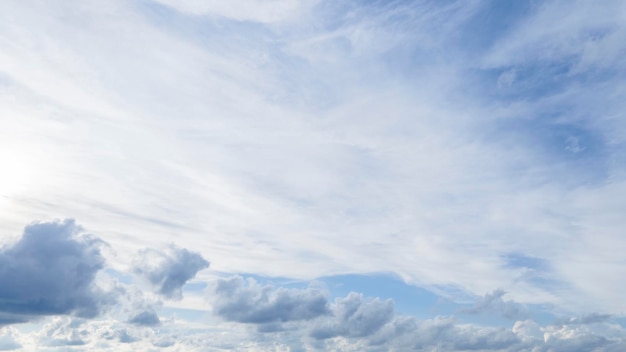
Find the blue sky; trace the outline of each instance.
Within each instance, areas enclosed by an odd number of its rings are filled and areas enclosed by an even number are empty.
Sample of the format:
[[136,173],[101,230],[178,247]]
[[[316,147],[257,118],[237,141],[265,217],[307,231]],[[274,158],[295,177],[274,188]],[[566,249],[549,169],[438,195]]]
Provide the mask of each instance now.
[[626,348],[624,289],[626,208],[626,102],[626,7],[623,1],[454,1],[197,0],[27,1],[0,3],[0,267],[0,349],[47,350],[354,351],[617,351]]

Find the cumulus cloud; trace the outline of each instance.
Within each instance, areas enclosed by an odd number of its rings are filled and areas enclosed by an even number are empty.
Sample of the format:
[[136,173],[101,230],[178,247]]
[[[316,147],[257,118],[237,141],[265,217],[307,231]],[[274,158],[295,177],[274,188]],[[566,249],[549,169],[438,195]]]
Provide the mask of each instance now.
[[265,324],[307,320],[329,314],[329,306],[326,296],[320,291],[312,288],[298,289],[275,288],[269,285],[261,285],[251,278],[244,280],[240,275],[225,279],[220,279],[217,283],[215,289],[215,296],[214,309],[217,314],[227,320],[244,323]]
[[356,346],[363,346],[367,350],[418,350],[436,348],[441,351],[490,350],[504,350],[520,345],[521,341],[512,331],[502,328],[480,328],[469,325],[461,325],[452,317],[437,317],[433,319],[418,320],[414,317],[396,314],[393,300],[365,299],[362,294],[352,292],[344,298],[337,299],[332,307],[333,316],[323,317],[311,323],[309,334],[313,339],[326,341],[326,347],[340,341]]
[[[218,281],[229,287],[212,297],[237,306],[232,320],[221,314],[228,322],[208,319],[200,330],[197,324],[178,319],[167,319],[157,328],[147,325],[129,325],[118,321],[101,319],[97,320],[61,318],[54,318],[35,335],[36,341],[24,335],[18,340],[25,348],[82,346],[80,348],[114,351],[127,351],[155,348],[173,348],[183,350],[222,350],[244,351],[252,349],[260,351],[293,350],[323,351],[327,350],[348,351],[434,351],[449,352],[470,351],[493,352],[556,352],[579,351],[614,352],[623,350],[626,330],[621,326],[604,322],[598,323],[595,330],[585,324],[562,326],[554,325],[542,326],[531,320],[517,321],[512,328],[479,326],[460,322],[451,316],[423,319],[397,314],[392,301],[378,298],[365,298],[362,294],[352,293],[331,303],[323,310],[323,314],[298,312],[296,302],[307,308],[317,295],[313,289],[288,289],[259,284],[255,281],[235,277]],[[250,324],[263,327],[274,322],[289,324],[289,329],[247,329]],[[321,302],[328,303],[322,296]]]
[[170,245],[165,251],[161,251],[154,249],[145,249],[140,251],[134,261],[134,272],[148,281],[153,287],[156,293],[168,299],[182,299],[182,287],[201,270],[209,267],[209,262],[202,257],[199,253],[192,252],[186,249]]
[[347,297],[337,300],[333,306],[333,316],[318,323],[312,331],[311,335],[316,338],[323,339],[339,336],[354,337],[361,337],[373,335],[377,331],[394,317],[394,304],[390,299],[383,301],[376,299],[369,301],[364,301],[362,294],[354,293],[350,293]]
[[[498,327],[487,327],[459,322],[452,316],[420,320],[414,317],[398,314],[391,299],[367,298],[360,293],[353,292],[331,303],[318,291],[311,289],[289,289],[260,284],[253,280],[236,276],[226,279],[220,279],[216,284],[213,309],[216,314],[229,321],[248,324],[256,324],[260,327],[250,340],[259,343],[269,340],[295,348],[306,346],[311,350],[359,350],[376,351],[399,350],[478,351],[504,351],[508,352],[531,351],[537,352],[586,350],[611,351],[622,346],[626,333],[622,327],[605,325],[596,331],[585,328],[554,325],[542,326],[531,320],[518,320],[512,328]],[[526,315],[526,311],[512,302],[502,300],[505,291],[497,290],[487,295],[472,309],[477,313],[485,311],[506,314],[510,317]],[[604,325],[604,317],[594,315],[587,319],[578,319]],[[289,330],[280,329],[280,323],[290,322]],[[260,344],[267,349],[273,348]]]
[[56,318],[45,325],[39,333],[38,345],[55,347],[66,346],[82,346],[88,344],[89,331],[81,326],[84,322],[78,319],[74,320],[66,317]]
[[96,286],[94,281],[97,273],[104,267],[105,260],[100,251],[103,241],[93,236],[81,234],[82,230],[72,219],[61,221],[34,223],[27,226],[19,240],[0,249],[0,324],[4,324],[28,321],[41,316],[52,315],[73,315],[81,317],[94,317],[99,314],[104,305],[111,302],[112,297]]

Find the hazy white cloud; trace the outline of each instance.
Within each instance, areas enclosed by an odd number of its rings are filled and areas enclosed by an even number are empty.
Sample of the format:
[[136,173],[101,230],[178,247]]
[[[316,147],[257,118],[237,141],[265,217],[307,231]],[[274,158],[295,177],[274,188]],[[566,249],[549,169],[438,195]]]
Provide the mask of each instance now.
[[[480,310],[516,311],[494,288],[501,288],[514,303],[547,305],[566,317],[592,313],[620,315],[624,310],[624,238],[626,119],[623,53],[625,49],[624,3],[614,0],[600,6],[582,1],[560,1],[499,3],[484,1],[413,2],[169,1],[26,1],[0,3],[0,208],[4,215],[0,230],[9,237],[33,219],[76,216],[116,250],[108,262],[118,272],[126,272],[132,255],[143,248],[160,248],[173,242],[194,252],[144,250],[135,267],[161,297],[179,298],[190,278],[209,279],[201,254],[210,254],[215,271],[307,279],[345,273],[389,272],[455,301],[467,303],[488,291]],[[54,312],[87,315],[98,312],[99,304],[74,300],[88,295],[99,256],[77,253],[77,261],[94,260],[74,296],[57,295],[69,305]],[[328,322],[346,329],[319,344],[343,344],[357,334],[338,320]],[[7,300],[1,318],[8,323],[31,318]],[[391,320],[380,326],[379,333],[416,324]],[[265,288],[240,285],[240,291],[261,300]],[[486,337],[490,341],[510,342],[509,330]],[[131,305],[122,321],[126,322],[145,312]],[[616,346],[609,337],[603,342],[591,336],[588,346]],[[266,291],[266,307],[273,308],[277,290]],[[4,287],[6,295],[21,294],[24,290]],[[29,267],[12,254],[25,276]],[[291,312],[275,316],[293,321]],[[516,263],[510,253],[524,253]]]
[[209,262],[198,253],[171,245],[164,251],[149,248],[140,251],[137,256],[133,261],[133,271],[141,277],[145,278],[153,287],[155,292],[169,299],[182,299],[182,287],[201,270],[209,267]]

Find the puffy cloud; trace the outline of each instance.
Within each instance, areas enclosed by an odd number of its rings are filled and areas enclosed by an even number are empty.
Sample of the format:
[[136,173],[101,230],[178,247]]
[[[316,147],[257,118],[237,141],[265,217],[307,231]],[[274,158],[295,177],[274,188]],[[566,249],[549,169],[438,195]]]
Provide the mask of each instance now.
[[65,317],[63,318],[56,318],[44,326],[42,330],[39,333],[39,345],[55,347],[62,346],[82,346],[88,344],[89,331],[82,327],[84,321],[78,320],[73,320]]
[[[520,346],[521,342],[518,336],[511,331],[503,328],[485,328],[469,325],[459,325],[453,317],[438,317],[433,319],[419,320],[415,318],[396,314],[392,300],[381,301],[380,299],[364,300],[361,294],[351,293],[345,298],[337,300],[333,308],[334,316],[328,321],[323,321],[318,325],[314,326],[310,334],[315,339],[330,339],[336,342],[340,341],[369,350],[429,350],[435,348],[442,351],[459,351],[472,350],[499,351]],[[342,340],[336,337],[347,338]]]
[[134,261],[134,272],[148,280],[156,292],[165,298],[174,299],[182,299],[182,288],[188,280],[192,279],[196,275],[198,271],[209,267],[209,262],[203,258],[200,254],[171,245],[164,251],[152,249],[145,249],[140,251]]
[[251,278],[244,280],[240,275],[226,279],[220,279],[217,283],[215,289],[215,295],[214,309],[217,314],[227,320],[245,323],[266,324],[306,320],[329,314],[328,301],[324,294],[318,290],[310,288],[304,289],[297,289],[275,288],[269,285],[261,285]]
[[83,317],[93,317],[99,314],[104,305],[110,302],[112,297],[95,285],[94,280],[98,272],[103,268],[105,261],[100,251],[103,241],[90,235],[81,234],[81,229],[72,219],[61,221],[33,223],[25,227],[22,237],[16,242],[4,247],[0,251],[0,324],[5,324],[29,321],[40,316],[68,314]]
[[[454,351],[547,352],[589,350],[606,351],[617,351],[623,344],[626,331],[619,325],[608,326],[599,315],[579,320],[605,324],[594,331],[581,324],[569,326],[549,325],[543,327],[531,320],[517,321],[512,328],[498,327],[487,327],[471,324],[461,324],[453,317],[441,317],[419,320],[414,317],[397,314],[392,300],[383,300],[379,298],[365,298],[362,294],[353,292],[330,303],[321,292],[311,289],[289,289],[260,284],[253,280],[236,276],[226,279],[219,279],[216,285],[213,308],[215,313],[229,321],[258,325],[257,332],[246,337],[249,344],[260,350],[275,350],[279,345],[285,348],[304,348],[315,351],[329,350],[356,351],[421,350]],[[475,308],[476,312],[491,311],[506,313],[525,311],[511,302],[501,300],[505,291],[497,290],[487,295]],[[231,345],[230,349],[237,350],[237,345]],[[289,323],[288,330],[281,324]],[[266,343],[273,340],[274,345]]]
[[369,301],[364,301],[363,295],[352,292],[347,297],[337,300],[333,306],[333,316],[321,322],[312,330],[311,335],[318,339],[323,339],[337,336],[356,337],[361,337],[373,335],[377,331],[394,317],[394,306],[392,300],[381,301],[380,299],[376,299]]

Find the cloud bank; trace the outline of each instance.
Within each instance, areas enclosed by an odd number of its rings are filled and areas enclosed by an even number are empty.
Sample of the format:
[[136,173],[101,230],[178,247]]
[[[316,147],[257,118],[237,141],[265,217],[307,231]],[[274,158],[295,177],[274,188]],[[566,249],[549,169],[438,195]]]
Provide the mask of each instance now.
[[[0,348],[4,350],[33,349],[54,351],[66,348],[78,348],[117,351],[144,349],[235,350],[266,350],[285,349],[386,351],[390,350],[491,351],[572,351],[577,350],[618,351],[626,346],[626,329],[610,316],[596,313],[572,318],[560,318],[553,324],[540,325],[533,320],[516,318],[521,308],[513,302],[503,300],[504,291],[498,290],[486,295],[465,313],[496,312],[515,320],[511,327],[486,327],[474,324],[463,323],[453,316],[440,316],[424,320],[398,313],[393,300],[371,297],[355,292],[330,300],[328,291],[312,287],[290,288],[267,284],[237,275],[209,279],[204,319],[195,322],[172,316],[162,319],[159,315],[165,312],[162,305],[142,301],[141,282],[119,282],[115,297],[98,286],[97,274],[105,274],[106,263],[101,251],[104,241],[87,234],[72,220],[50,222],[35,222],[25,227],[22,237],[0,249],[2,289],[1,293],[3,325],[0,329]],[[134,259],[128,275],[140,273],[150,282],[157,297],[185,300],[181,293],[184,285],[209,263],[200,254],[172,245],[165,250],[145,249]],[[19,323],[36,320],[46,322],[28,332],[19,329]],[[131,297],[135,290],[140,297]]]

